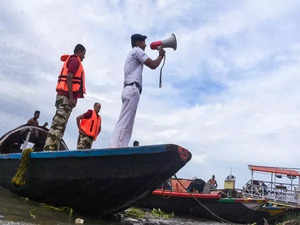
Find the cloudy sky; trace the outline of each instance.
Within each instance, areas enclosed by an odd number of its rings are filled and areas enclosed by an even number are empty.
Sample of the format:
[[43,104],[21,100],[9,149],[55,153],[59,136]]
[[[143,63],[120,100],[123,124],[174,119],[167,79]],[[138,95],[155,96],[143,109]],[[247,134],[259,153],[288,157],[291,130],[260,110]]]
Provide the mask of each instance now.
[[[31,0],[23,1],[10,0],[0,2],[0,131],[1,135],[28,120],[36,109],[41,111],[40,124],[47,120],[50,124],[55,111],[54,103],[57,77],[62,65],[59,59],[62,54],[70,54],[78,42],[86,46],[87,52],[84,62],[87,82],[87,95],[84,100],[80,100],[69,121],[64,138],[71,149],[75,149],[78,133],[75,122],[75,117],[90,108],[96,100],[102,103],[103,131],[93,147],[107,147],[110,141],[111,133],[120,111],[124,60],[130,48],[130,36],[134,33],[146,34],[148,44],[153,41],[169,37],[171,33],[175,33],[178,41],[178,51],[167,50],[167,58],[163,73],[163,87],[158,89],[159,70],[144,69],[143,80],[143,91],[139,106],[132,140],[137,139],[142,145],[173,143],[184,146],[192,152],[193,158],[177,175],[189,178],[196,177],[207,179],[215,173],[221,188],[226,176],[232,171],[237,178],[238,186],[242,186],[250,177],[247,164],[290,167],[299,167],[300,149],[300,58],[299,1],[256,0],[242,1],[235,0],[221,1],[214,0],[198,1],[155,0],[149,1],[128,0],[90,1]],[[148,48],[145,52],[153,59],[158,53]]]

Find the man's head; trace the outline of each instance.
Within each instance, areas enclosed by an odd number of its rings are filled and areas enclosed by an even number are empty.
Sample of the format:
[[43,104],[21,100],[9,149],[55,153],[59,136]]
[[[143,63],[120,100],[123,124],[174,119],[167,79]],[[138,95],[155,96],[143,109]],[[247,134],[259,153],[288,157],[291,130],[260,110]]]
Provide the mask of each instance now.
[[133,34],[131,37],[131,43],[132,47],[139,47],[144,50],[145,50],[146,44],[145,45],[145,41],[147,37],[147,36],[139,34]]
[[136,139],[133,143],[133,146],[139,146],[139,143]]
[[101,108],[101,104],[97,102],[95,103],[94,104],[94,109],[98,114]]
[[82,62],[85,56],[86,49],[85,48],[82,44],[78,44],[75,46],[74,53],[74,54],[80,57],[81,59]]
[[38,119],[40,115],[40,110],[39,112],[38,110],[34,112],[34,118],[37,119]]
[[215,179],[215,175],[212,175],[212,179]]

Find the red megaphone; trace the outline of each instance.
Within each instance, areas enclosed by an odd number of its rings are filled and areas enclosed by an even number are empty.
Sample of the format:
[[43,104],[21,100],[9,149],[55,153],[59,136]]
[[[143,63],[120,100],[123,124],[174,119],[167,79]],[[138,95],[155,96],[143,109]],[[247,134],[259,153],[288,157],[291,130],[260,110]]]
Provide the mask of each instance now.
[[150,45],[150,48],[154,50],[158,49],[162,44],[162,41],[154,41],[156,42],[152,42]]

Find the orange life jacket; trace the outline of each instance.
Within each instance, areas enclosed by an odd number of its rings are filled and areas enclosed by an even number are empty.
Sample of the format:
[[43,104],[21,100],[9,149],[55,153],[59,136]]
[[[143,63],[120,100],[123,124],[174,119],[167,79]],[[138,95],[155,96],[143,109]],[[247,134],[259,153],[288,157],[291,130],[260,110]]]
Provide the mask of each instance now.
[[209,179],[208,183],[211,185],[215,185],[214,186],[218,183],[215,182],[217,181],[213,179]]
[[89,119],[82,119],[80,123],[80,127],[84,132],[87,135],[91,137],[95,140],[100,132],[101,124],[101,118],[99,114],[98,116],[95,110],[93,110],[92,115]]
[[[83,67],[81,63],[81,60],[79,56],[77,56],[78,61],[79,63],[79,67],[75,74],[73,75],[72,82],[72,92],[74,93],[78,93],[82,92],[82,94],[86,93],[85,86],[85,75]],[[61,61],[64,61],[64,64],[60,74],[58,78],[57,86],[56,87],[56,91],[60,91],[68,93],[67,76],[69,73],[67,66],[67,64],[71,56],[69,55],[65,55],[61,56]]]

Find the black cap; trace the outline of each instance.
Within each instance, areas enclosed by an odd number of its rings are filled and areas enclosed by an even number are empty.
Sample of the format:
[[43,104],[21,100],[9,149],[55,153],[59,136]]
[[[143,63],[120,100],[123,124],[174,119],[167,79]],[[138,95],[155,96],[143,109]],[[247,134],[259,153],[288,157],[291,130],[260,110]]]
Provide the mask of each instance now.
[[144,40],[148,37],[147,36],[139,34],[133,34],[131,37],[131,41],[132,45],[134,45],[136,41],[146,41]]

